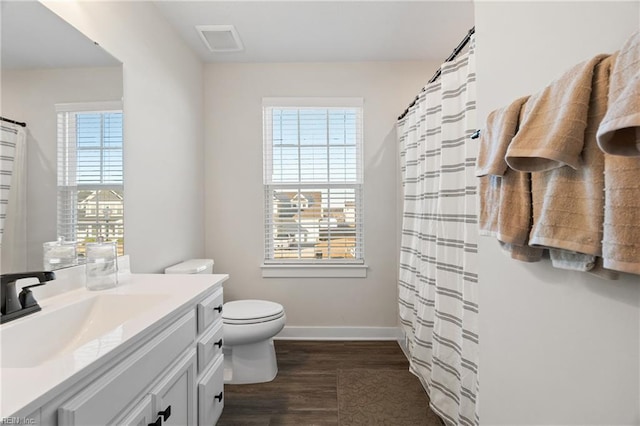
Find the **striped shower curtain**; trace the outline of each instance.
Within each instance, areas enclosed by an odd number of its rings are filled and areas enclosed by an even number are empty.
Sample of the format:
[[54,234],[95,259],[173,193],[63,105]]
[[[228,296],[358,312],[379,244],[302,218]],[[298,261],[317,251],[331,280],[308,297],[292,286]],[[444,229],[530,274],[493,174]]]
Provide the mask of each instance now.
[[399,278],[399,312],[407,350],[410,356],[410,370],[419,377],[429,394],[431,408],[449,425],[478,425],[478,305],[476,179],[474,173],[476,154],[476,142],[470,139],[476,127],[475,113],[476,109],[474,43],[472,38],[468,53],[442,65],[440,79],[427,85],[407,114],[396,123],[400,148],[404,202]]
[[26,246],[26,133],[24,129],[12,124],[3,122],[0,126],[0,272],[5,273],[22,271],[26,270],[26,257],[27,253]]

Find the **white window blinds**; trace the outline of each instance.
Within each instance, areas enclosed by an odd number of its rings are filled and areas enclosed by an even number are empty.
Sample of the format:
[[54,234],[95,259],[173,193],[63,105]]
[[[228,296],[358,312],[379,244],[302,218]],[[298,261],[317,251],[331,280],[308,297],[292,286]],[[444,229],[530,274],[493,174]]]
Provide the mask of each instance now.
[[118,253],[124,254],[124,229],[123,140],[121,103],[66,104],[56,105],[58,136],[58,209],[57,213],[58,235],[69,241],[88,242],[95,241],[98,237],[117,241]]
[[265,263],[363,263],[363,225],[362,198],[363,184],[362,161],[362,98],[313,99],[265,98],[263,102],[264,144],[265,224]]

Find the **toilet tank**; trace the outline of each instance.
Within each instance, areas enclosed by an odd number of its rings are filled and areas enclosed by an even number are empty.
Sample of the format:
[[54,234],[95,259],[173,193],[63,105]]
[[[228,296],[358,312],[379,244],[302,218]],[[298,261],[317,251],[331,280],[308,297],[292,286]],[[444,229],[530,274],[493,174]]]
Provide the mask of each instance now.
[[213,272],[214,261],[211,259],[192,259],[176,264],[172,266],[168,267],[164,270],[165,274],[212,274]]

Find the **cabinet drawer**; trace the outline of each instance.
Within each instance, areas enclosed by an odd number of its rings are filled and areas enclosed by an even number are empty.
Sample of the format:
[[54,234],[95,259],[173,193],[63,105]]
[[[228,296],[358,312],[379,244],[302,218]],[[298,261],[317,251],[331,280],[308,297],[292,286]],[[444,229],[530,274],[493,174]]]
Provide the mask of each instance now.
[[218,357],[214,363],[198,384],[198,425],[214,425],[217,421],[221,414],[224,406],[224,395],[223,391],[224,383],[224,372],[223,357]]
[[191,311],[173,323],[126,359],[58,408],[58,426],[75,425],[80,426],[100,424],[106,424],[122,411],[129,403],[137,398],[147,386],[164,372],[171,362],[175,359],[189,346],[193,344],[196,332],[195,312]]
[[221,287],[197,305],[198,321],[198,333],[201,334],[218,319],[221,319],[223,304],[223,291]]
[[210,329],[209,329],[197,344],[198,352],[198,373],[201,374],[210,363],[214,359],[220,354],[222,354],[223,334],[223,323],[220,321]]

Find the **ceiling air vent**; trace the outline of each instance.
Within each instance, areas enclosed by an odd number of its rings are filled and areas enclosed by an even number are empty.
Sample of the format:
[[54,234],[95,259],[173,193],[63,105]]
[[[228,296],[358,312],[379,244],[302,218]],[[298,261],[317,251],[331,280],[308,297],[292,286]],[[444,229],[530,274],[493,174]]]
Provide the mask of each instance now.
[[212,52],[233,52],[242,51],[244,48],[239,36],[234,26],[232,25],[201,25],[195,27],[208,49]]

